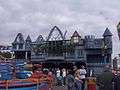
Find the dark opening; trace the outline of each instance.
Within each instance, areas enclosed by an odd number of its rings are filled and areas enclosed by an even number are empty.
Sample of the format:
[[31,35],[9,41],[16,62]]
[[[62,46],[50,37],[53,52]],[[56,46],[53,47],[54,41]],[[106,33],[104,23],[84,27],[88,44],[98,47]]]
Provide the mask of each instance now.
[[16,52],[15,53],[15,59],[25,59],[25,51],[18,51]]

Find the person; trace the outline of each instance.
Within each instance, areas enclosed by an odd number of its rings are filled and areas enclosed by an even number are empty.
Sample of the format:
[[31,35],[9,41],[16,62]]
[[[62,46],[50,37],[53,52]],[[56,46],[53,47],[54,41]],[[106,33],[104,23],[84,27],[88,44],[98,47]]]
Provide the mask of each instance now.
[[113,90],[117,90],[116,82],[117,78],[117,71],[113,69],[112,72],[113,76],[112,81],[112,88]]
[[59,77],[61,72],[60,71],[59,67],[56,72],[56,77]]
[[59,86],[63,85],[62,84],[62,78],[60,69],[58,68],[56,72],[57,84]]
[[73,70],[72,74],[74,75],[77,70],[78,70],[77,66],[73,66]]
[[63,87],[65,84],[65,80],[66,82],[65,78],[66,80],[66,69],[63,68],[62,71],[63,83]]
[[80,77],[83,83],[82,84],[82,90],[84,90],[85,84],[85,80],[87,72],[84,65],[83,66],[82,64],[81,69],[79,69],[79,71]]
[[76,90],[81,90],[82,89],[81,86],[82,88],[82,83],[83,83],[80,77],[79,70],[76,70],[75,75],[75,84]]
[[114,76],[113,80],[112,81],[114,85],[113,84],[114,88],[112,89],[116,90],[120,90],[120,71],[118,69],[117,74],[117,76]]
[[97,77],[96,82],[99,87],[99,90],[112,90],[112,80],[113,76],[112,71],[110,71],[109,67],[106,67],[104,71],[99,75]]
[[75,90],[75,85],[74,87],[75,83],[75,79],[73,74],[71,73],[73,73],[72,70],[68,70],[68,73],[66,77],[66,81],[67,89],[70,90]]

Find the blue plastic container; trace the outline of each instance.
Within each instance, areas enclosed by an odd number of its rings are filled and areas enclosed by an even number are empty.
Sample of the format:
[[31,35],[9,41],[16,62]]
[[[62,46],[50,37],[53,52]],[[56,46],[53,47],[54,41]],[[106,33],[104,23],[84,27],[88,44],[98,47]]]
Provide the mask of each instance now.
[[6,63],[0,63],[0,80],[11,80],[12,78],[12,68],[10,64]]
[[17,72],[16,74],[16,78],[21,79],[25,79],[30,77],[32,73],[29,71],[20,71],[22,72]]
[[0,80],[11,80],[12,78],[12,74],[7,72],[5,73],[0,73]]

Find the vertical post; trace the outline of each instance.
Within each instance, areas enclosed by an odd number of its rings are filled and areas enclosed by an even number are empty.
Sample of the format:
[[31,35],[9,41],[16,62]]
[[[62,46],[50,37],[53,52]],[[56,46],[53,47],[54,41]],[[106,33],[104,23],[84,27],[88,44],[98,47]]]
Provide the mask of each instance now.
[[37,90],[39,90],[39,80],[37,78]]
[[6,90],[8,90],[8,80],[6,80]]
[[27,61],[28,57],[27,56],[28,52],[26,50],[25,54],[25,58]]
[[104,62],[106,65],[107,61],[107,53],[106,49],[107,51],[107,46],[105,44],[104,49]]
[[106,64],[106,55],[104,55],[104,64]]

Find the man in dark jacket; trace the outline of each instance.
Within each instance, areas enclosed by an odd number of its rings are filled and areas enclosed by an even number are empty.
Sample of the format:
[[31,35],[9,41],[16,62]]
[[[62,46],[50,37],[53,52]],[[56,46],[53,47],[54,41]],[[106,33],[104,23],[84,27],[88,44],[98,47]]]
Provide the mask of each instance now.
[[97,85],[99,86],[99,90],[112,90],[112,80],[113,76],[112,72],[108,69],[106,70],[102,73],[103,74],[98,75],[97,80]]
[[118,75],[115,75],[112,81],[113,83],[113,87],[114,89],[112,90],[120,90],[120,71],[118,69],[117,74]]

